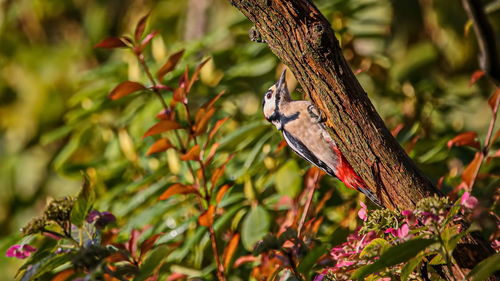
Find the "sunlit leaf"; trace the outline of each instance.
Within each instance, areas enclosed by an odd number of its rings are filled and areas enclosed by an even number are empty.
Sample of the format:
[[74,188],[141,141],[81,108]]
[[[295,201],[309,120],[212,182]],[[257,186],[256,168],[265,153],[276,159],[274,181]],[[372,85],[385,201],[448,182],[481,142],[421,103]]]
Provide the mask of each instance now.
[[158,134],[172,130],[179,129],[181,128],[181,125],[174,121],[170,120],[161,120],[152,127],[144,134],[143,138],[154,135]]
[[137,24],[135,29],[134,36],[135,40],[138,42],[139,42],[144,32],[147,20],[150,14],[151,13],[148,13],[140,19]]
[[480,144],[477,140],[477,133],[475,132],[465,132],[456,136],[447,143],[448,148],[450,148],[454,146],[470,146],[478,149],[480,148]]
[[479,79],[485,75],[485,72],[481,70],[477,70],[471,75],[469,83],[469,87],[475,84]]
[[146,89],[146,87],[140,83],[131,81],[126,81],[121,83],[112,90],[108,97],[113,100],[116,100],[120,98],[124,97],[137,91],[144,90]]
[[95,194],[90,182],[88,175],[84,173],[82,174],[83,180],[82,187],[78,196],[74,204],[70,214],[70,219],[71,223],[79,227],[82,226],[83,222],[90,211],[93,205],[95,198]]
[[169,56],[166,63],[158,70],[156,76],[157,74],[158,80],[160,80],[161,81],[166,74],[173,70],[178,63],[182,56],[185,50],[181,50]]
[[225,117],[225,118],[218,120],[214,125],[209,134],[209,139],[212,139],[214,136],[222,126],[229,118],[230,117]]
[[149,155],[165,151],[168,149],[173,147],[173,146],[168,139],[163,138],[158,140],[152,145],[151,146],[146,153],[146,155],[150,156]]
[[224,267],[227,268],[228,268],[233,257],[238,247],[240,238],[240,234],[239,233],[235,233],[229,242],[226,248],[224,249],[223,258]]
[[213,159],[219,146],[219,143],[214,143],[211,147],[209,152],[207,156],[205,161],[205,165],[209,165]]
[[500,87],[498,88],[496,88],[495,92],[492,94],[488,101],[489,105],[492,110],[492,111],[496,111],[500,102]]
[[195,145],[185,154],[180,157],[182,161],[187,161],[189,160],[196,161],[200,160],[200,147],[199,145]]
[[241,237],[242,243],[247,250],[252,251],[255,244],[260,240],[268,233],[270,226],[270,218],[269,214],[265,208],[259,205],[258,205],[251,208],[250,212],[246,215],[242,223]]
[[213,107],[206,110],[204,108],[200,108],[197,113],[195,118],[195,122],[193,130],[194,131],[194,135],[197,136],[204,134],[208,126],[208,124],[215,112],[215,108]]
[[466,185],[470,188],[473,181],[482,162],[483,158],[483,154],[477,151],[474,157],[474,158],[465,169],[462,174],[462,178]]
[[119,38],[114,37],[110,37],[103,40],[95,45],[94,44],[94,48],[101,48],[110,49],[123,47],[127,47],[127,45]]
[[161,200],[165,200],[176,194],[189,194],[193,193],[197,194],[198,193],[197,189],[190,185],[186,185],[178,183],[176,183],[167,188],[167,190],[160,195],[159,199]]
[[486,280],[486,279],[497,271],[500,271],[500,253],[497,253],[485,259],[475,266],[470,272],[467,277],[467,280],[478,281]]
[[210,205],[208,209],[198,218],[198,221],[201,226],[209,227],[213,225],[214,219],[215,209],[216,209],[215,205]]
[[225,185],[223,185],[218,191],[216,196],[216,200],[217,204],[219,204],[223,198],[224,196],[231,186],[232,185],[227,184]]
[[290,160],[285,163],[275,174],[275,183],[276,189],[279,194],[288,196],[292,198],[296,198],[295,197],[301,189],[302,183],[301,169],[300,168],[295,160]]

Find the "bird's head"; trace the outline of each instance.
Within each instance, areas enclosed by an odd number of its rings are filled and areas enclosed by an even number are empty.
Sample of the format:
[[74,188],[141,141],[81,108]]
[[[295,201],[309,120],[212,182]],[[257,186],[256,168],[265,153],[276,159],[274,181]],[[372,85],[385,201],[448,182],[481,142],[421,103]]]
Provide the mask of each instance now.
[[268,121],[272,121],[277,118],[280,112],[280,106],[287,102],[291,101],[290,94],[287,87],[286,78],[286,68],[282,73],[278,81],[272,86],[268,90],[264,95],[262,104],[263,112],[265,117]]

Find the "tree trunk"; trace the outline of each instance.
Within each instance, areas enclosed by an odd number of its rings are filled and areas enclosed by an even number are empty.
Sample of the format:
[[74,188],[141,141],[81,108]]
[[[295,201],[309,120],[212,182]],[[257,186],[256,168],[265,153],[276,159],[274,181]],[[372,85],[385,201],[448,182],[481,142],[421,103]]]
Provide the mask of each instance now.
[[[328,21],[309,0],[230,0],[232,4],[254,23],[257,30],[273,52],[290,68],[306,93],[311,99],[327,116],[326,124],[333,138],[348,161],[371,190],[387,208],[394,210],[413,209],[420,199],[439,193],[429,179],[425,177],[391,134],[378,114],[344,58],[340,46]],[[473,264],[477,264],[480,260],[493,251],[486,241],[479,241],[470,236],[464,239],[467,244],[472,244],[483,252],[483,257],[471,257]],[[453,280],[452,274],[460,278],[460,274],[446,273],[449,280]],[[460,252],[460,247],[455,251],[457,255],[471,256]],[[458,273],[458,268],[455,264],[453,272]]]

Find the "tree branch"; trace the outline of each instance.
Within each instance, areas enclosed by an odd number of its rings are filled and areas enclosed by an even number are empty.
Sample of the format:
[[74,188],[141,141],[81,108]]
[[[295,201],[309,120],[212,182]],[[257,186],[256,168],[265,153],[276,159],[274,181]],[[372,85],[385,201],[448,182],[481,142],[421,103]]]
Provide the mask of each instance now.
[[[412,209],[420,199],[439,193],[432,183],[425,177],[391,134],[378,114],[344,58],[339,44],[329,23],[313,4],[307,0],[230,0],[230,2],[255,24],[255,29],[260,34],[261,42],[265,41],[276,56],[289,67],[306,93],[328,118],[326,124],[331,135],[348,161],[370,189],[383,203],[387,208],[399,210]],[[483,240],[468,235],[461,241],[473,246],[477,250],[475,255],[457,250],[453,253],[462,256],[467,256],[467,260],[475,264],[492,253],[491,247]],[[449,281],[461,271],[457,264],[453,264],[452,272],[445,273]]]
[[497,45],[495,39],[495,34],[491,25],[488,20],[480,0],[462,0],[464,8],[470,20],[472,21],[474,30],[480,51],[479,63],[481,68],[494,82],[497,87],[500,85],[500,59],[498,53]]

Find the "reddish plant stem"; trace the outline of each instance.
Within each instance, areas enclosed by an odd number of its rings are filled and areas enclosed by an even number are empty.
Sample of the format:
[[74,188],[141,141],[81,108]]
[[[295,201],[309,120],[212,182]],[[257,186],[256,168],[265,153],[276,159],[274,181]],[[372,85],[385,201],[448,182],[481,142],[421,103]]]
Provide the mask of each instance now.
[[487,133],[485,139],[484,143],[483,148],[479,153],[480,153],[480,161],[475,170],[470,184],[469,189],[471,191],[478,175],[481,167],[488,154],[490,147],[491,143],[491,139],[494,129],[497,117],[498,109],[500,103],[496,103],[493,109],[492,110],[492,118],[490,121]]
[[[134,52],[138,60],[152,85],[152,91],[156,94],[165,110],[170,110],[169,106],[165,102],[157,86],[156,81],[152,75],[146,63],[142,52]],[[194,183],[205,189],[205,195],[203,199],[208,208],[204,210],[207,211],[210,203],[211,197],[207,185],[206,168],[202,160],[198,160],[203,176],[203,185],[200,185],[195,171],[190,162],[186,161],[189,170],[193,178]],[[225,274],[225,270],[220,258],[217,248],[216,234],[213,226],[209,226],[209,234],[211,241],[212,248],[217,267],[217,276],[220,281],[226,281]],[[192,122],[188,105],[183,103],[186,111],[186,117],[190,127],[188,132],[192,133]],[[175,131],[175,135],[179,143],[182,152],[185,153],[187,144],[184,144],[181,137],[177,131]],[[197,139],[195,135],[193,138],[195,144],[197,144]],[[203,204],[200,199],[201,208],[204,209]]]
[[220,258],[218,254],[216,238],[216,235],[213,226],[210,226],[209,229],[210,236],[212,248],[214,255],[217,267],[217,276],[219,280],[220,281],[224,281],[226,280],[224,272],[225,272],[224,266],[221,262]]
[[302,230],[302,229],[307,218],[310,208],[312,202],[313,196],[318,184],[319,177],[319,173],[317,171],[314,176],[314,182],[315,183],[310,186],[308,186],[307,195],[307,199],[298,227],[298,235],[300,238]]

